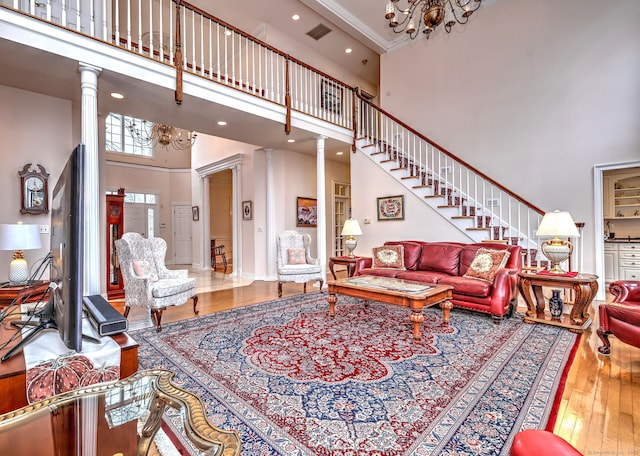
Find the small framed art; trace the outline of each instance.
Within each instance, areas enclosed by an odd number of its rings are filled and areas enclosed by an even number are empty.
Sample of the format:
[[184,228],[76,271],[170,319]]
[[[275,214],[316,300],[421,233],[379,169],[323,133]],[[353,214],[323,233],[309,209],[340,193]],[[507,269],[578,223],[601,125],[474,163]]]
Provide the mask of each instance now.
[[252,201],[243,201],[242,204],[242,212],[243,220],[252,220]]
[[379,197],[377,199],[377,218],[379,221],[392,220],[404,220],[404,195],[395,196]]
[[317,199],[311,198],[297,197],[297,215],[296,213],[297,220],[297,227],[317,227]]

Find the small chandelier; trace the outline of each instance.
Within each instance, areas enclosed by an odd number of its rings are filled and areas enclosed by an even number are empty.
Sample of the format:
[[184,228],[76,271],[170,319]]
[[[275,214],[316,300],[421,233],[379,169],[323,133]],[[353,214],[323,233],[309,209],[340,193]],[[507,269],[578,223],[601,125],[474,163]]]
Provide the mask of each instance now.
[[161,146],[167,148],[171,147],[177,150],[185,150],[191,148],[195,142],[197,135],[195,132],[191,131],[186,132],[165,124],[158,124],[145,120],[140,121],[142,124],[138,126],[133,119],[127,126],[133,139],[139,144],[154,147],[159,144]]
[[389,25],[395,33],[407,33],[411,39],[416,39],[424,23],[424,33],[427,39],[437,26],[444,22],[444,28],[448,34],[455,24],[466,24],[471,14],[480,7],[482,0],[402,0],[407,2],[407,8],[398,7],[401,0],[388,0],[385,17],[389,21]]

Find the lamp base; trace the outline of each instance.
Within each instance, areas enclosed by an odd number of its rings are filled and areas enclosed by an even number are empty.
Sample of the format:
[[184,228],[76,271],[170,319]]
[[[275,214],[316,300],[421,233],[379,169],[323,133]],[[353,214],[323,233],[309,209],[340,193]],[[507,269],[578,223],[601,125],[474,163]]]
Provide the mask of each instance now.
[[351,258],[355,258],[355,256],[353,252],[357,245],[357,239],[353,236],[347,236],[344,243],[348,251],[348,257]]
[[16,285],[27,284],[29,277],[29,270],[27,262],[24,258],[16,258],[10,263],[9,274],[9,281],[12,285]]
[[542,242],[541,247],[543,254],[547,257],[551,264],[551,268],[549,272],[553,274],[565,274],[566,272],[560,266],[560,264],[567,260],[571,255],[573,251],[573,246],[571,242],[567,240],[568,241],[560,240],[557,237],[551,240],[546,240]]

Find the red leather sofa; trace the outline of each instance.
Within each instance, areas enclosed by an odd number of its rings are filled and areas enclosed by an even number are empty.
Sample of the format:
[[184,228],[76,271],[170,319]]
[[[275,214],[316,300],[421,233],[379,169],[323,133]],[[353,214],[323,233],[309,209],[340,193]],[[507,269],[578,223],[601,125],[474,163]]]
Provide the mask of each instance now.
[[[355,275],[369,275],[391,277],[420,282],[445,284],[453,286],[452,302],[455,308],[462,308],[490,314],[497,325],[504,316],[511,316],[516,305],[518,275],[522,267],[521,246],[492,243],[478,243],[470,244],[443,242],[405,241],[388,241],[385,246],[402,244],[404,251],[404,269],[380,268],[372,268],[372,258],[362,258],[356,267]],[[492,283],[482,280],[464,277],[480,248],[495,250],[508,250],[510,254],[505,267],[497,272]]]
[[640,281],[615,281],[610,284],[609,289],[614,298],[613,303],[599,305],[599,316],[600,326],[597,331],[597,333],[604,345],[598,347],[598,351],[602,354],[609,355],[611,350],[610,346],[609,335],[614,334],[620,341],[636,347],[640,347]]
[[550,432],[536,429],[530,429],[519,432],[515,437],[510,450],[510,456],[538,456],[542,455],[559,456],[582,456],[582,454],[562,438]]

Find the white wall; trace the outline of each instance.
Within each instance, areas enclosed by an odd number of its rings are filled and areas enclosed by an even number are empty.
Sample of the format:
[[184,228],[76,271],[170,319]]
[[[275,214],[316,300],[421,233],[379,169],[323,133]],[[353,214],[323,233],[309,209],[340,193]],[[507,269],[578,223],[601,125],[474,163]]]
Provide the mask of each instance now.
[[[585,249],[584,272],[595,272],[595,243],[601,241],[602,233],[595,231],[593,165],[637,160],[640,156],[640,29],[640,2],[633,0],[613,0],[605,4],[597,0],[498,1],[480,9],[468,24],[448,35],[440,32],[427,40],[417,40],[407,47],[381,57],[381,102],[385,109],[545,211],[561,209],[570,211],[575,220],[586,223],[583,240]],[[371,188],[383,192],[372,173],[354,187],[354,200],[361,205],[371,204]],[[391,238],[405,238],[413,230],[408,220]],[[422,237],[435,238],[440,227],[435,226]]]
[[[213,163],[238,154],[244,155],[241,167],[241,190],[240,201],[252,200],[253,204],[253,218],[249,221],[241,221],[243,253],[242,262],[242,272],[245,276],[258,279],[267,278],[269,261],[276,261],[266,257],[267,249],[267,208],[266,175],[266,153],[257,146],[220,138],[200,135],[194,149],[194,155],[192,159],[194,169]],[[297,196],[317,198],[316,156],[284,150],[272,151],[275,209],[276,213],[275,234],[291,228],[312,235],[312,248],[317,249],[317,228],[296,228],[296,200]],[[332,212],[331,185],[332,180],[349,181],[349,164],[326,159],[325,163],[326,209],[328,216],[326,238],[330,247],[331,223],[329,216]],[[202,243],[201,227],[197,226],[201,222],[195,222],[194,235],[194,264],[199,264],[203,259],[198,247]],[[200,196],[201,181],[194,172],[192,183],[194,204],[201,205]]]
[[[40,215],[20,214],[21,201],[19,173],[27,163],[32,163],[32,169],[37,169],[36,164],[43,165],[49,174],[49,208],[51,204],[51,194],[62,169],[75,146],[71,124],[73,107],[70,101],[41,95],[0,85],[0,123],[3,133],[3,139],[0,154],[2,162],[2,177],[0,181],[0,193],[2,200],[0,207],[0,223],[16,223],[20,220],[24,223],[46,225],[50,225],[50,213]],[[31,268],[49,251],[49,234],[42,234],[42,248],[38,250],[25,251],[25,256]],[[0,281],[8,281],[8,271],[13,252],[0,251]]]

